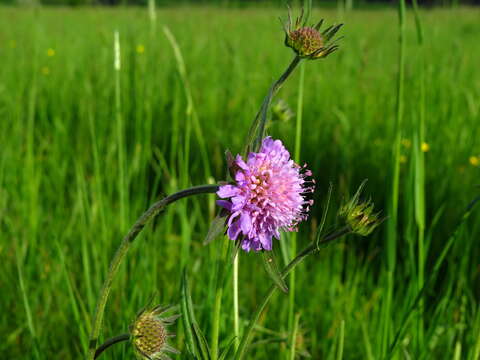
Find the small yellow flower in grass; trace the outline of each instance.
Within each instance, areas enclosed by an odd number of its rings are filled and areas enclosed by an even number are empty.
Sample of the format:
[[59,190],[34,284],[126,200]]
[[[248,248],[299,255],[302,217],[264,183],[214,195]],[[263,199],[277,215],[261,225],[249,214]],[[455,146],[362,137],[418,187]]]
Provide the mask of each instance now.
[[136,52],[139,54],[143,54],[145,50],[145,49],[144,45],[141,44],[137,45],[136,50]]
[[421,146],[421,150],[424,152],[428,152],[430,149],[430,145],[428,143],[424,142],[422,142]]
[[180,315],[177,314],[166,317],[160,317],[161,314],[173,309],[172,305],[165,307],[157,306],[152,308],[147,308],[141,311],[134,322],[130,327],[130,331],[134,348],[137,355],[143,359],[156,360],[166,360],[171,358],[165,352],[179,354],[180,352],[167,343],[168,339],[175,336],[167,331],[166,327],[173,324]]
[[12,49],[17,47],[15,46],[17,45],[15,40],[11,40],[10,42],[10,46]]
[[407,149],[411,147],[411,140],[406,138],[405,138],[401,140],[402,145],[406,148],[407,148]]
[[55,50],[51,48],[50,47],[47,51],[47,56],[51,57],[55,56]]
[[469,159],[469,163],[473,166],[478,167],[480,164],[480,158],[477,156],[470,156]]
[[41,71],[43,75],[48,76],[50,74],[50,70],[47,66],[43,66],[45,67],[42,67]]
[[400,155],[399,161],[401,162],[399,163],[405,164],[407,161],[407,157],[404,155]]

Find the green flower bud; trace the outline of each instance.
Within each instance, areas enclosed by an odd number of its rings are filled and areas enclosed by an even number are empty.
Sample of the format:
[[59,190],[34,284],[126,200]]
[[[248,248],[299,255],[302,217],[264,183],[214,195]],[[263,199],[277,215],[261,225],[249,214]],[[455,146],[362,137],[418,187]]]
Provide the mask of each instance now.
[[372,233],[375,228],[383,222],[384,218],[379,218],[380,213],[373,213],[374,205],[370,199],[366,201],[361,201],[359,198],[366,181],[364,181],[360,186],[355,194],[348,203],[344,204],[340,209],[338,215],[350,230],[357,235],[366,236]]
[[166,327],[172,324],[181,315],[174,315],[167,317],[160,317],[161,314],[173,308],[171,307],[163,307],[157,306],[157,307],[142,310],[134,322],[130,327],[130,331],[133,345],[137,356],[143,359],[171,359],[164,352],[179,354],[180,352],[168,344],[167,340],[175,335],[171,334],[167,331]]

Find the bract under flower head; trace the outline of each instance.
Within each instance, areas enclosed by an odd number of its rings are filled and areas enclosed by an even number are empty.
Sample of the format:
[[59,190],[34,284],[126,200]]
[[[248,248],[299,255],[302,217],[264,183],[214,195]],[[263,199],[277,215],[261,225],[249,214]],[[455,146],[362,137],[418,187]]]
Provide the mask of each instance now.
[[220,198],[229,199],[216,202],[230,212],[227,223],[228,227],[227,235],[233,240],[242,239],[242,247],[245,251],[256,250],[272,250],[272,237],[280,238],[279,230],[294,231],[298,223],[306,219],[313,200],[306,200],[305,195],[314,191],[314,180],[309,181],[305,178],[311,176],[311,172],[296,164],[292,159],[280,140],[275,140],[266,136],[258,153],[251,152],[245,162],[239,154],[233,163],[235,184],[222,185],[217,193]]

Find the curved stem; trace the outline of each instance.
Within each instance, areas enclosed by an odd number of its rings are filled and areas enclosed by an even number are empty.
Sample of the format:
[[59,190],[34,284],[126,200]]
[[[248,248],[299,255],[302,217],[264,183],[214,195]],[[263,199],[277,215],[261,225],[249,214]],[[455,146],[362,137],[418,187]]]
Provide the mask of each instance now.
[[125,333],[114,337],[109,339],[97,348],[95,352],[94,359],[97,359],[106,349],[115,344],[120,342],[127,341],[131,338],[129,333]]
[[264,136],[267,120],[268,108],[274,95],[275,95],[300,62],[301,58],[297,55],[292,61],[286,70],[275,83],[273,83],[258,112],[249,130],[246,151],[247,154],[250,150],[257,151]]
[[[295,140],[294,160],[297,164],[300,163],[302,125],[303,117],[303,108],[305,68],[305,63],[302,63],[300,67],[300,75],[298,92],[297,105],[296,127]],[[289,285],[288,318],[288,332],[293,338],[295,321],[295,302],[296,288],[295,271],[292,271],[289,278]],[[290,241],[290,253],[292,257],[297,252],[297,233],[292,233]],[[295,357],[295,353],[294,338],[290,343],[290,355],[287,355],[286,359],[291,359]]]
[[219,187],[218,185],[202,185],[183,190],[168,196],[152,205],[135,223],[123,239],[111,262],[107,277],[101,290],[97,305],[90,337],[88,353],[87,359],[90,360],[94,359],[97,344],[106,304],[113,281],[125,256],[128,251],[131,244],[148,222],[157,216],[165,207],[174,202],[188,196],[210,193],[215,193]]
[[[343,228],[338,231],[327,236],[321,241],[319,243],[313,242],[301,251],[283,270],[280,275],[284,278],[299,264],[308,256],[319,250],[319,245],[321,247],[351,232],[348,228]],[[253,329],[265,308],[274,292],[278,288],[276,284],[272,284],[267,293],[255,312],[241,340],[240,346],[235,354],[235,360],[240,360],[245,356],[247,348],[251,340],[253,333]]]
[[234,317],[233,321],[234,329],[234,334],[235,338],[234,342],[234,346],[235,352],[238,348],[239,344],[239,336],[240,332],[239,323],[239,300],[238,295],[239,295],[238,291],[239,261],[239,254],[237,253],[234,258],[233,267],[233,309]]

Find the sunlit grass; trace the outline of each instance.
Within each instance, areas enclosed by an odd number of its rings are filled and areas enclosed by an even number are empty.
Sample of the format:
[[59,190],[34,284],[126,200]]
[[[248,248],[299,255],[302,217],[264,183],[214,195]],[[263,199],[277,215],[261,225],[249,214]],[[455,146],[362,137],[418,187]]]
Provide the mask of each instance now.
[[[126,230],[153,201],[186,186],[225,179],[224,151],[241,152],[250,124],[269,86],[293,58],[290,49],[283,47],[283,34],[277,19],[285,9],[221,9],[195,7],[157,10],[157,31],[152,34],[147,9],[0,9],[0,259],[1,283],[0,352],[14,358],[79,359],[88,344],[91,317],[111,256]],[[308,350],[314,359],[380,359],[384,317],[392,341],[418,291],[419,275],[416,253],[415,186],[418,158],[425,161],[425,246],[424,273],[426,282],[469,202],[478,194],[480,141],[479,13],[478,9],[422,11],[424,40],[421,56],[412,12],[406,15],[404,109],[399,157],[399,205],[392,305],[388,314],[381,313],[386,294],[386,224],[367,239],[354,238],[330,248],[295,271],[295,311],[299,313],[296,345]],[[311,221],[302,225],[297,240],[300,248],[313,236],[330,180],[335,184],[332,217],[343,196],[354,191],[364,177],[369,179],[367,191],[388,213],[387,200],[390,196],[391,155],[396,98],[398,31],[395,9],[344,13],[342,20],[346,25],[340,51],[327,59],[305,63],[301,154],[319,183]],[[105,337],[123,333],[153,292],[158,291],[162,304],[179,301],[181,266],[187,264],[198,321],[205,334],[220,333],[219,349],[224,347],[233,331],[233,317],[213,318],[218,271],[215,265],[224,244],[201,245],[215,210],[212,197],[191,200],[167,211],[162,218],[140,235],[114,286],[105,318]],[[477,211],[459,228],[439,272],[424,297],[424,348],[416,349],[417,320],[409,321],[398,346],[414,358],[451,358],[460,351],[460,358],[477,359],[480,352],[479,271],[479,216]],[[252,359],[269,359],[287,351],[288,296],[276,294],[260,324],[256,340],[272,337],[280,340],[252,348]],[[270,283],[260,259],[252,254],[242,257],[239,284],[239,310],[242,326],[247,322]],[[295,122],[274,122],[268,131],[295,149]],[[284,87],[279,95],[295,110],[300,71]],[[425,77],[425,134],[419,134],[419,76]],[[105,353],[104,358],[116,359],[133,355],[129,346],[120,346]],[[114,30],[120,32],[121,72],[114,69]],[[222,309],[233,309],[229,278],[223,294]],[[335,10],[315,11],[312,17],[338,21]],[[184,334],[180,321],[174,346],[184,350]],[[165,37],[164,24],[173,33],[174,42]]]

